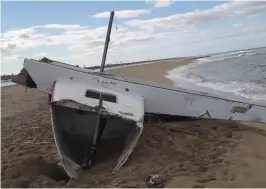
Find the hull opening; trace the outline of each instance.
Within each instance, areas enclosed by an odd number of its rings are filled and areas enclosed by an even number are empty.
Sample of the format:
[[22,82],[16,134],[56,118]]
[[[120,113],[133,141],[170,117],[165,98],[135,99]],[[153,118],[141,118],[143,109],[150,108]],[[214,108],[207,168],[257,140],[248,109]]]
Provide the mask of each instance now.
[[33,80],[29,74],[27,74],[26,79],[26,86],[30,88],[37,88],[37,85]]
[[[73,163],[65,163],[65,169],[70,177],[77,177],[81,165],[87,156],[88,152],[88,148],[92,145],[97,113],[94,112],[82,111],[72,108],[53,105],[52,108],[52,117],[54,133],[58,151],[64,165],[64,158],[72,162]],[[102,132],[101,137],[98,138],[99,141],[96,153],[94,157],[92,166],[99,164],[106,164],[114,168],[118,166],[118,164],[123,164],[127,158],[130,153],[128,153],[126,148],[129,135],[130,137],[136,138],[140,131],[135,127],[137,127],[135,123],[115,116],[106,116],[102,115],[101,119],[105,126],[106,127],[101,127]]]

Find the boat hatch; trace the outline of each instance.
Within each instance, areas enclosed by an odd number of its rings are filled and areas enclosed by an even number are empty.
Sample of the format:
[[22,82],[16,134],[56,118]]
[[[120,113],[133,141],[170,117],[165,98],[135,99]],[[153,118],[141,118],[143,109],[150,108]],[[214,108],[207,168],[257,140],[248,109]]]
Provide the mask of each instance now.
[[117,101],[117,99],[115,95],[110,94],[102,93],[98,91],[87,90],[85,96],[91,98],[96,99],[100,99],[100,96],[102,96],[103,101],[106,101],[116,103]]

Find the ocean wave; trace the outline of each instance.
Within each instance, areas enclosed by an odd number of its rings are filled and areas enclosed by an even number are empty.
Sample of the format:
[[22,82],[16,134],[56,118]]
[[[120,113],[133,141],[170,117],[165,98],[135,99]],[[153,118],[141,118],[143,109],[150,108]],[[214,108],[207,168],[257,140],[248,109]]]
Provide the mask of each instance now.
[[175,82],[176,85],[186,88],[188,87],[198,89],[196,90],[210,91],[214,93],[225,95],[233,96],[233,98],[242,97],[253,100],[266,101],[266,78],[264,73],[265,71],[265,59],[266,49],[258,49],[254,50],[243,50],[232,52],[214,54],[208,57],[195,60],[195,61],[190,64],[178,67],[168,72],[167,78]]
[[256,84],[251,82],[247,83],[236,82],[224,83],[216,83],[208,82],[204,82],[202,83],[197,83],[197,85],[204,87],[213,88],[211,89],[217,90],[223,92],[228,92],[233,93],[236,95],[241,96],[245,98],[251,99],[253,100],[266,101],[266,88],[259,84]]
[[[168,72],[169,75],[179,75],[182,77],[188,77],[189,73],[185,71],[196,67],[197,67],[204,64],[213,63],[218,63],[225,60],[233,59],[238,58],[244,56],[252,56],[256,54],[256,53],[245,54],[245,52],[253,52],[252,50],[246,51],[240,51],[232,53],[230,53],[219,55],[212,56],[205,58],[201,58],[196,60],[189,64],[179,67]],[[233,54],[234,56],[231,55]],[[196,77],[198,76],[193,76]],[[192,75],[191,77],[193,77]]]
[[245,54],[243,53],[236,56],[237,57],[245,56]]
[[193,83],[201,87],[213,89],[213,90],[217,91],[233,93],[238,96],[240,96],[248,99],[262,101],[266,101],[266,87],[261,84],[259,84],[252,82],[246,83],[233,81],[233,82],[226,83],[216,82],[212,82],[204,81],[204,79],[198,76],[196,76],[191,73],[185,73],[177,72],[179,73],[175,72],[169,72],[169,73],[166,77],[171,80],[176,82],[177,83],[183,80],[187,82]]
[[252,56],[256,54],[257,53],[252,53],[248,54],[244,52],[240,53],[239,53],[232,55],[234,56],[230,55],[225,55],[218,57],[212,57],[212,60],[215,61],[220,61],[225,60],[238,58],[244,56]]
[[[205,64],[210,62],[205,60],[197,63],[193,63],[183,66],[179,67],[168,72],[168,75],[165,77],[173,81],[178,84],[179,83],[180,85],[180,81],[183,81],[196,84],[196,85],[201,87],[206,88],[206,87],[214,90],[228,93],[228,92],[248,99],[262,101],[266,101],[266,86],[259,82],[250,81],[250,82],[237,81],[233,81],[229,82],[228,81],[220,82],[214,82],[209,80],[209,81],[204,78],[194,74],[194,73],[190,71],[192,67],[195,73],[195,67],[199,65]],[[216,76],[219,77],[221,76]]]
[[1,80],[1,83],[11,82],[11,79],[7,80]]
[[[193,66],[192,62],[191,64],[184,66],[182,66],[177,69],[172,70],[168,72],[168,75],[166,75],[167,78],[174,81],[177,80],[185,80],[190,82],[197,83],[203,82],[203,78],[199,76],[197,76],[190,72],[186,72],[183,70],[193,67]],[[189,66],[190,65],[192,66]]]
[[248,51],[240,51],[229,53],[224,53],[216,55],[211,56],[207,58],[202,59],[198,59],[199,62],[205,61],[206,63],[209,62],[207,63],[215,62],[219,62],[225,60],[238,58],[244,56],[253,56],[257,54],[255,52],[251,50],[246,50]]
[[249,53],[251,54],[246,54],[246,56],[253,56],[257,54],[255,53]]
[[253,50],[241,50],[239,51],[232,52],[226,53],[221,53],[224,54],[232,55],[239,54],[244,54],[250,52],[256,52]]
[[14,85],[17,84],[10,81],[5,81],[1,80],[1,87]]

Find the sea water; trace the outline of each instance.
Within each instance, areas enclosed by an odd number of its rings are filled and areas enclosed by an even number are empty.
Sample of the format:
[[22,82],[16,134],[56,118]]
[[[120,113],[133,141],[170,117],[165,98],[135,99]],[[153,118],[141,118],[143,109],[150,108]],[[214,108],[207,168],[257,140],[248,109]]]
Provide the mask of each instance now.
[[261,48],[221,53],[213,54],[206,58],[199,59],[190,64],[179,67],[170,71],[166,77],[174,82],[177,87],[187,88],[218,95],[228,97],[231,99],[255,101],[265,104],[266,100],[266,46],[265,48]]
[[7,80],[1,80],[1,87],[9,86],[14,85],[17,83],[14,83],[9,80],[5,81]]

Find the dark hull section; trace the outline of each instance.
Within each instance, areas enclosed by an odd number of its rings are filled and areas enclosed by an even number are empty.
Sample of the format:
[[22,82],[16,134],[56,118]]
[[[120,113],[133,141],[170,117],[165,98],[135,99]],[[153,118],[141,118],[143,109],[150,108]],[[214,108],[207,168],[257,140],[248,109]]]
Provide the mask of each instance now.
[[[82,171],[80,167],[84,161],[87,157],[89,148],[92,144],[97,114],[94,112],[82,112],[76,109],[57,106],[52,105],[52,118],[54,134],[55,139],[58,151],[63,163],[63,165],[69,177],[78,177],[80,171]],[[126,144],[126,139],[134,129],[135,125],[134,123],[117,117],[106,116],[102,116],[102,119],[105,119],[106,123],[105,128],[102,129],[101,138],[100,136],[99,141],[96,153],[93,159],[93,165],[105,163],[111,165],[114,169],[117,165],[120,157]]]

